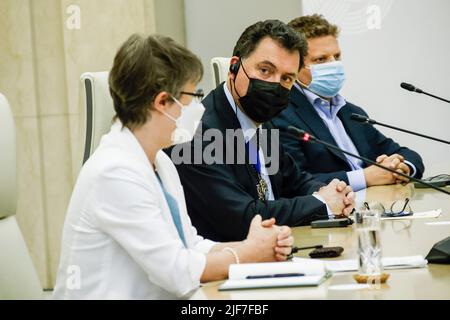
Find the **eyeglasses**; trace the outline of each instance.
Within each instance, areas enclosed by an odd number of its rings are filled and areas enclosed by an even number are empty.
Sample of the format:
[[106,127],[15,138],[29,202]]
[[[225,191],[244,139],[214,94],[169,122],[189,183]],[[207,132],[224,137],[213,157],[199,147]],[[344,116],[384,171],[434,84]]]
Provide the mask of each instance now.
[[195,92],[190,92],[182,91],[179,93],[183,94],[193,96],[195,101],[197,102],[201,102],[204,96],[204,91],[202,89],[199,89]]
[[367,202],[363,202],[366,209],[371,210],[375,210],[381,213],[381,217],[398,217],[409,216],[413,214],[413,212],[409,204],[410,199],[406,198],[405,200],[398,200],[392,203],[390,207],[390,211],[387,211],[383,205],[379,202],[371,203],[370,207]]

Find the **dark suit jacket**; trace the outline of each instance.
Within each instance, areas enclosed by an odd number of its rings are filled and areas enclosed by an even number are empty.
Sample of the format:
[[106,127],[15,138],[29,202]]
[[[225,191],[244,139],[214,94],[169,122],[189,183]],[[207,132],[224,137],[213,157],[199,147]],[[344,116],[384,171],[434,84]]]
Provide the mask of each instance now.
[[[311,175],[300,171],[291,157],[281,149],[281,144],[277,143],[273,148],[279,148],[280,160],[280,170],[275,174],[270,176],[275,201],[262,201],[258,199],[256,185],[258,181],[256,172],[246,159],[245,163],[239,164],[176,164],[185,193],[188,213],[199,234],[209,239],[219,241],[235,241],[245,239],[252,219],[258,213],[265,219],[276,217],[276,224],[294,226],[309,224],[312,220],[324,218],[327,214],[326,205],[310,195],[324,184],[314,180]],[[188,144],[192,157],[195,151],[196,141],[206,129],[217,128],[222,134],[224,147],[225,145],[225,129],[240,129],[240,124],[227,99],[221,84],[202,101],[206,109],[202,119],[202,125],[197,132],[193,142]],[[233,141],[229,147],[236,151],[237,143]],[[206,141],[201,144],[203,152],[210,141]],[[272,150],[269,137],[266,152]],[[165,150],[170,156],[175,147]]]
[[[401,155],[415,166],[417,171],[416,177],[421,178],[424,171],[424,166],[420,155],[412,150],[401,146],[391,139],[385,136],[373,126],[356,122],[350,119],[351,114],[355,113],[367,116],[366,112],[361,108],[348,102],[337,114],[342,122],[348,135],[349,135],[360,155],[374,161],[381,154],[390,155],[396,153]],[[352,171],[344,154],[338,151],[329,149],[317,143],[302,143],[289,133],[281,131],[280,135],[282,143],[287,152],[293,157],[302,170],[309,172],[317,179],[325,183],[329,182],[335,178],[348,182],[346,171]],[[291,92],[289,107],[273,120],[272,124],[278,128],[285,128],[290,125],[297,127],[311,133],[321,140],[336,145],[335,141],[325,124],[304,94],[294,87]]]

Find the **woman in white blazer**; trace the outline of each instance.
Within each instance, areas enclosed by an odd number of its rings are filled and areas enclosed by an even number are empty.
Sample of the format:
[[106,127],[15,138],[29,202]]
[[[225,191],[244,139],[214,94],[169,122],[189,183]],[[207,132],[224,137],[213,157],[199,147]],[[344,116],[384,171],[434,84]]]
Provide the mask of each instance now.
[[243,242],[217,243],[201,238],[191,224],[186,208],[183,190],[176,170],[170,158],[160,150],[176,143],[190,140],[203,113],[204,109],[199,101],[202,94],[195,91],[195,86],[201,78],[203,70],[199,59],[189,51],[168,38],[155,36],[145,38],[134,34],[122,46],[117,53],[109,78],[109,85],[117,117],[109,133],[103,136],[97,149],[83,167],[78,177],[69,205],[63,232],[61,257],[54,294],[56,299],[165,299],[189,297],[201,282],[224,279],[228,276],[228,266],[233,263],[285,260],[290,253],[293,239],[289,228],[276,226],[273,219],[264,221],[258,215],[252,222],[247,239]]

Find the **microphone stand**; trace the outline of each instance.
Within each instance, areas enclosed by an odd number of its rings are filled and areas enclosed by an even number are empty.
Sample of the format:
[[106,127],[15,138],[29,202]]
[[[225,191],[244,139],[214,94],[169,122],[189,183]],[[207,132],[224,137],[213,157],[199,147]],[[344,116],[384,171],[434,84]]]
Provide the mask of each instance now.
[[450,195],[450,192],[443,189],[437,187],[429,183],[397,171],[379,164],[376,162],[366,158],[354,154],[340,148],[334,145],[321,140],[310,134],[293,126],[289,126],[287,129],[290,133],[296,135],[299,140],[306,142],[317,142],[327,147],[328,148],[333,149],[348,155],[355,158],[359,159],[369,164],[374,165],[380,168],[396,174],[403,177],[426,186],[433,189],[448,195]]
[[440,97],[434,95],[426,92],[425,91],[421,91],[423,92],[419,92],[421,93],[429,96],[434,98],[445,102],[450,103],[450,101]]
[[383,126],[392,129],[421,137],[439,142],[446,144],[450,144],[450,141],[448,141],[437,138],[423,134],[404,129],[390,125],[383,123],[377,121],[356,113],[352,113],[351,116],[351,120],[353,120],[359,122],[363,122],[367,124],[371,124]]
[[420,89],[411,84],[402,82],[400,86],[404,89],[410,91],[427,95],[434,98],[445,102],[450,103],[450,101],[448,100],[435,95],[431,94]]

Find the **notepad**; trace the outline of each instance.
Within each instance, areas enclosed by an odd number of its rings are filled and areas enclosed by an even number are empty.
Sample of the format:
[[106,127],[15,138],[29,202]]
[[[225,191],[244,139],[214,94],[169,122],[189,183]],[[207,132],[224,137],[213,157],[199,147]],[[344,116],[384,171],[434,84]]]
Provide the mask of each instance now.
[[219,291],[245,289],[269,288],[286,287],[313,286],[319,286],[329,275],[325,268],[325,264],[321,261],[307,259],[308,261],[298,263],[293,261],[287,262],[263,263],[235,264],[229,266],[229,280],[225,281],[219,288]]
[[[383,269],[400,269],[417,268],[421,268],[426,267],[428,262],[421,254],[416,256],[396,257],[386,257],[382,258]],[[357,260],[337,260],[335,261],[326,261],[325,264],[327,270],[334,273],[341,272],[358,271],[358,264]]]

